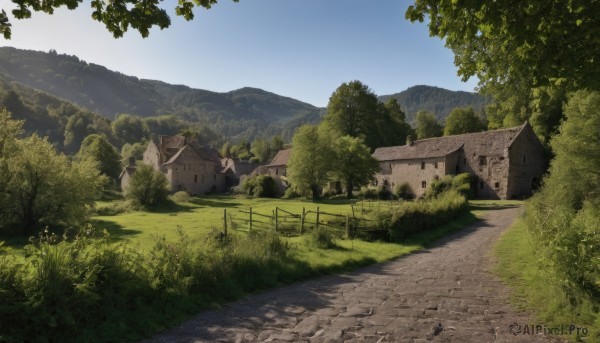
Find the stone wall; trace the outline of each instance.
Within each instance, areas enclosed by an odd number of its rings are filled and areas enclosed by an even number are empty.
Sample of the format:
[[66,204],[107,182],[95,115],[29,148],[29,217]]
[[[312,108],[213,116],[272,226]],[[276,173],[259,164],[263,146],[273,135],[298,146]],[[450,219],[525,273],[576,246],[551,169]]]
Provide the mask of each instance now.
[[475,193],[475,198],[488,199],[506,199],[506,193],[508,182],[508,158],[506,150],[502,155],[492,155],[492,156],[480,154],[478,150],[466,152],[462,150],[459,155],[458,166],[458,173],[469,173],[475,177],[471,186]]
[[143,163],[146,165],[151,165],[156,170],[160,170],[160,166],[163,162],[160,159],[160,153],[158,149],[158,148],[154,142],[150,142],[147,147],[146,151],[144,152],[143,159]]
[[193,195],[199,195],[214,191],[218,192],[223,190],[223,185],[224,181],[221,175],[217,175],[215,168],[215,164],[213,161],[200,159],[196,153],[190,148],[186,148],[180,155],[176,162],[166,165],[167,171],[167,179],[170,181],[171,191],[175,191],[184,190]]
[[[435,158],[387,161],[380,162],[380,173],[376,174],[376,185],[380,185],[393,192],[396,186],[406,182],[411,186],[412,190],[416,197],[421,197],[436,177],[440,178],[446,174],[447,169],[455,168],[456,158],[457,152],[444,157],[437,157]],[[455,162],[453,165],[447,161]]]
[[534,185],[539,184],[547,166],[544,157],[544,153],[542,145],[537,139],[534,132],[530,127],[526,127],[520,135],[515,140],[508,151],[510,158],[508,182],[510,186],[508,187],[507,194],[509,199],[521,199],[530,196],[533,192]]

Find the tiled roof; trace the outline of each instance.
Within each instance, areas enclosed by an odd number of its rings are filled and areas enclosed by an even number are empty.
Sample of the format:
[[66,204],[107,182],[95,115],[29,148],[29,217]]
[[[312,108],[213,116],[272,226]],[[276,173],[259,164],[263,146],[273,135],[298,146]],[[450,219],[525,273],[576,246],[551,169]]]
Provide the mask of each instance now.
[[526,123],[518,127],[450,136],[425,139],[416,141],[411,144],[400,146],[386,147],[378,148],[373,152],[373,157],[380,161],[414,159],[440,157],[445,156],[457,150],[462,146],[467,151],[477,151],[479,155],[492,156],[502,156],[504,153],[504,149],[511,145],[513,140],[523,129],[528,124]]
[[286,166],[288,162],[291,155],[292,149],[293,148],[289,148],[289,149],[282,150],[278,151],[278,152],[271,162],[271,163],[267,165],[268,167],[273,166]]

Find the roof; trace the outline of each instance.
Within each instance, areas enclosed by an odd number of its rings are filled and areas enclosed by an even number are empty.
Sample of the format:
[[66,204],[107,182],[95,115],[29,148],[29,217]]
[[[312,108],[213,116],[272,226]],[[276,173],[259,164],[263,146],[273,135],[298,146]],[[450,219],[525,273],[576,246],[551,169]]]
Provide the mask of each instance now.
[[119,176],[119,179],[122,179],[125,174],[129,175],[130,177],[135,172],[137,167],[135,166],[126,166],[122,171]]
[[276,155],[273,159],[270,164],[267,165],[267,167],[278,166],[287,166],[290,157],[292,152],[292,148],[288,148],[290,149],[286,149],[278,151]]
[[160,135],[158,142],[158,148],[165,164],[171,164],[176,162],[177,160],[186,149],[190,149],[202,159],[215,162],[219,167],[220,172],[220,157],[218,152],[213,148],[202,147],[196,140],[187,138],[184,136],[166,136]]
[[416,141],[410,144],[399,146],[377,148],[372,156],[380,161],[415,159],[442,157],[447,155],[463,147],[469,151],[477,151],[479,155],[490,156],[503,156],[505,148],[509,147],[520,132],[529,124],[526,123],[518,127],[450,136],[425,139]]

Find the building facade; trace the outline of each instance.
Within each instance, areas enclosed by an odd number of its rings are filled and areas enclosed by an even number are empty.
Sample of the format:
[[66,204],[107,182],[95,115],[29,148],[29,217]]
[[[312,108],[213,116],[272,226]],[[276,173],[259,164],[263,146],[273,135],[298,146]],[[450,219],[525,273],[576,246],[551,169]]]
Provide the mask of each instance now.
[[381,185],[391,191],[399,184],[406,183],[410,185],[415,196],[419,197],[423,195],[434,179],[447,175],[454,175],[462,173],[470,173],[474,178],[472,187],[477,198],[490,199],[521,199],[531,195],[546,169],[543,147],[529,124],[526,123],[519,127],[420,140],[401,146],[377,148],[373,154],[380,164],[380,172],[375,175],[377,185]]

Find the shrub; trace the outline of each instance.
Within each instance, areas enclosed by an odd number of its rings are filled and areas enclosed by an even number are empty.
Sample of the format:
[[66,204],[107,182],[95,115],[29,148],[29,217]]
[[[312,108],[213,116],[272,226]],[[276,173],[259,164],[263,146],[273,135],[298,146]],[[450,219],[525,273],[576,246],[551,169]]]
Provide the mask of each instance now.
[[297,191],[295,187],[291,186],[285,190],[285,192],[282,198],[288,199],[297,198],[301,196],[301,194]]
[[382,200],[390,200],[393,198],[393,194],[386,188],[382,186],[379,186],[377,189],[377,199]]
[[376,189],[366,187],[362,187],[364,188],[361,188],[361,192],[364,199],[373,200],[377,199],[378,197],[378,193]]
[[388,223],[382,220],[376,222],[388,227],[392,240],[397,241],[419,232],[435,227],[450,220],[467,211],[468,203],[465,197],[460,194],[455,190],[450,190],[440,194],[435,198],[421,200],[413,202],[405,202],[394,211]]
[[154,170],[152,166],[142,165],[137,168],[130,181],[129,185],[125,190],[125,197],[136,202],[137,202],[143,206],[148,206],[153,207],[167,203],[168,197],[168,181],[166,177],[163,173]]
[[327,229],[326,227],[320,226],[321,227],[312,229],[305,239],[305,244],[310,247],[321,249],[328,249],[336,247],[335,241],[335,237],[334,233]]
[[394,193],[394,195],[400,199],[409,200],[414,199],[415,196],[413,191],[412,188],[409,183],[405,182],[396,186]]
[[436,197],[441,194],[451,189],[457,190],[461,194],[467,198],[472,197],[471,184],[471,175],[467,173],[463,173],[455,176],[449,175],[444,176],[440,179],[434,179],[424,195],[425,198],[431,198]]
[[251,195],[257,197],[268,197],[273,198],[277,196],[277,187],[275,181],[271,176],[265,175],[259,175],[245,180],[241,188],[246,191],[248,195]]
[[191,198],[189,194],[185,191],[179,191],[170,196],[170,199],[173,201],[181,203],[182,202],[190,202],[191,200]]

